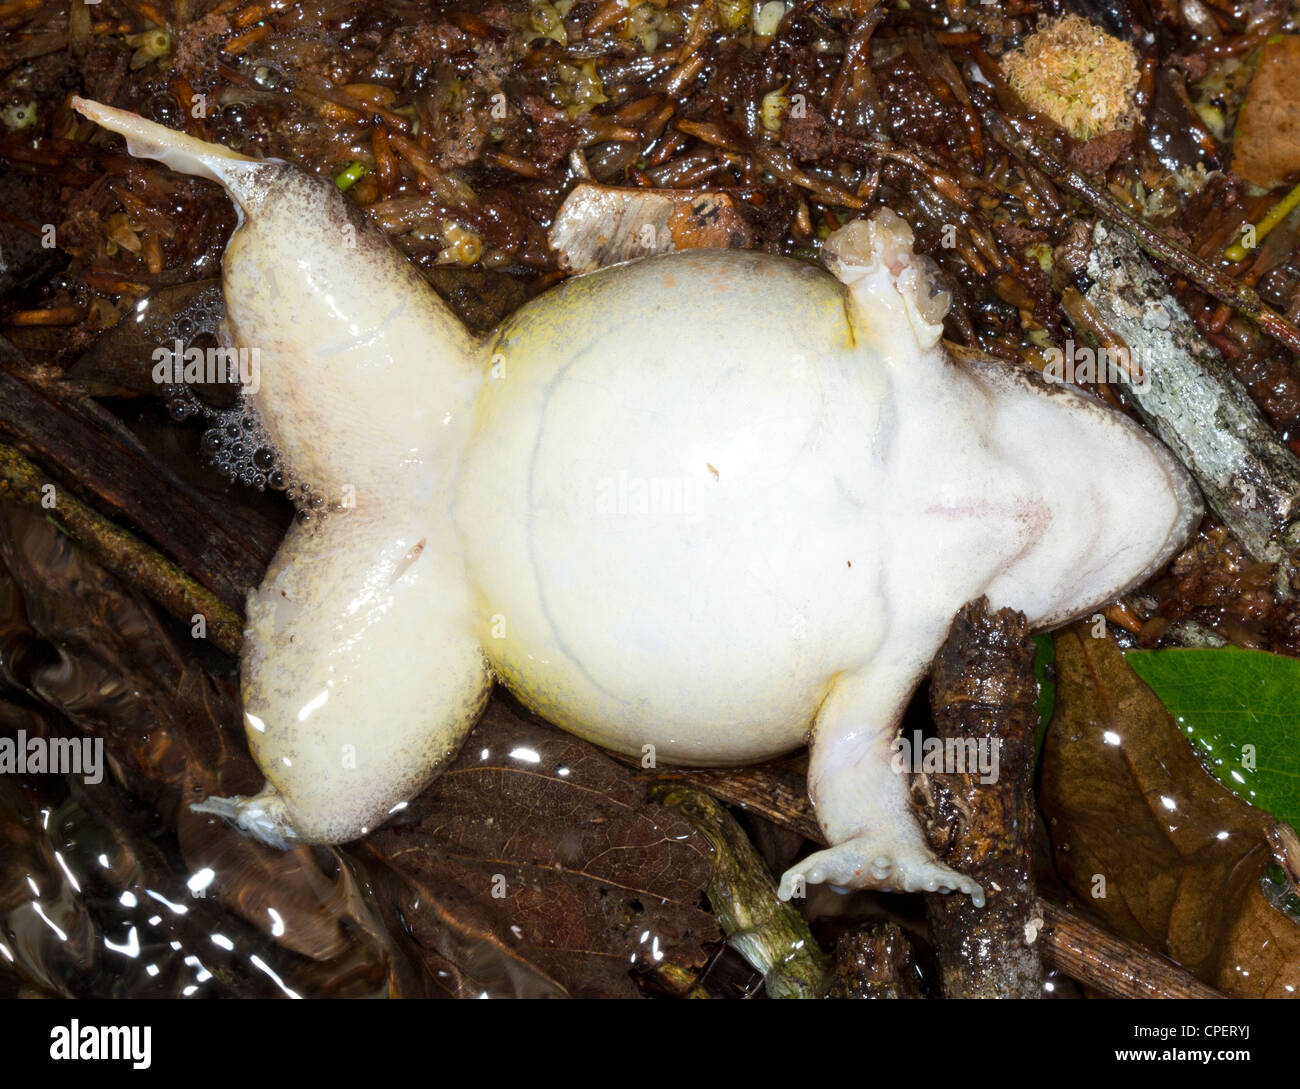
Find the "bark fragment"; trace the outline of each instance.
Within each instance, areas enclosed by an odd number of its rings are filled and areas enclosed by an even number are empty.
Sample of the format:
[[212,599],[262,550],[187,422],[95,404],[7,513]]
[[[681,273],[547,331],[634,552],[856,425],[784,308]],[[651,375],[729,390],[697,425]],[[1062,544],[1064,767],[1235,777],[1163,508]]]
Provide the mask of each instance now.
[[921,998],[920,979],[913,957],[911,945],[903,931],[895,922],[869,924],[843,935],[837,946],[835,976],[828,995],[833,998],[910,999]]
[[1127,351],[1130,368],[1118,367],[1139,413],[1193,474],[1209,505],[1254,559],[1278,566],[1282,592],[1293,593],[1300,530],[1295,503],[1300,494],[1300,460],[1283,445],[1248,395],[1228,371],[1219,353],[1203,336],[1167,288],[1162,277],[1124,234],[1100,221],[1094,225],[1087,260],[1075,271],[1082,274],[1082,305],[1065,306],[1077,328],[1098,337],[1107,351]]
[[1023,615],[1006,609],[990,615],[985,598],[961,609],[937,658],[931,680],[931,703],[938,740],[985,740],[997,754],[995,782],[966,761],[966,770],[923,775],[915,785],[930,798],[928,833],[943,862],[981,883],[988,902],[981,910],[966,896],[927,894],[927,913],[942,972],[942,990],[946,997],[1042,997],[1043,969],[1035,939],[1042,922],[1030,866],[1034,811],[1031,788],[1037,720],[1037,686],[1034,674],[1035,650]]

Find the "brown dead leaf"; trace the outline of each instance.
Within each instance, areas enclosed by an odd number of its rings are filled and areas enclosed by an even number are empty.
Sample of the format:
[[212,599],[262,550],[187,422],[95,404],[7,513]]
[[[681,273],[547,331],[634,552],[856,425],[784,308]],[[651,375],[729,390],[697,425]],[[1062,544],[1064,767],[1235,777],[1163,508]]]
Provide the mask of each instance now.
[[1126,664],[1122,652],[1109,637],[1091,638],[1087,624],[1078,624],[1056,634],[1056,710],[1043,749],[1039,802],[1050,823],[1058,870],[1070,886],[1114,931],[1173,958],[1205,982],[1240,997],[1295,996],[1300,990],[1300,926],[1275,906],[1266,870],[1276,860],[1293,875],[1295,839],[1282,824],[1223,789],[1203,768],[1162,703]]
[[632,974],[672,964],[696,971],[706,962],[706,945],[722,939],[716,921],[701,905],[710,870],[709,847],[684,819],[647,801],[645,782],[589,744],[532,720],[507,698],[496,697],[454,764],[392,824],[380,829],[357,848],[362,865],[374,873],[382,862],[399,879],[378,885],[423,956],[433,953],[435,976],[450,960],[467,971],[448,988],[458,994],[599,997],[640,995]]
[[153,377],[155,350],[161,346],[171,348],[174,340],[179,339],[190,345],[204,337],[215,338],[224,312],[220,280],[213,278],[165,286],[152,291],[134,314],[118,322],[95,340],[91,346],[67,371],[67,376],[93,397],[157,394],[159,385]]
[[1264,47],[1258,67],[1239,115],[1233,150],[1232,168],[1235,173],[1261,187],[1271,189],[1286,183],[1289,176],[1300,170],[1300,35],[1285,35],[1269,41]]

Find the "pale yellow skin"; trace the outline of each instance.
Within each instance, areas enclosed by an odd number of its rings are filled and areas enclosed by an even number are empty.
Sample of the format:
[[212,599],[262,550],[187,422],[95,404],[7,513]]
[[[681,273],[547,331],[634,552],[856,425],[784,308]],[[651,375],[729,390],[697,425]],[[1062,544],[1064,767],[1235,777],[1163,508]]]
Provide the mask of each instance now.
[[957,368],[938,342],[943,308],[898,216],[851,224],[826,243],[827,272],[770,256],[714,251],[670,255],[574,278],[520,310],[486,339],[472,340],[413,269],[352,212],[335,188],[284,164],[254,162],[106,108],[82,103],[86,115],[128,136],[131,150],[222,182],[243,212],[223,264],[230,339],[261,351],[260,389],[248,399],[291,472],[339,507],[315,526],[293,528],[249,604],[242,684],[250,745],[269,782],[258,797],[205,803],[266,839],[341,842],[365,834],[428,782],[476,722],[495,677],[557,725],[609,748],[666,764],[736,764],[783,754],[813,736],[809,788],[829,844],[784,875],[783,897],[817,880],[850,887],[982,890],[933,858],[887,753],[902,710],[961,604],[982,594],[1047,626],[1104,602],[1166,561],[1200,515],[1198,498],[1171,455],[1133,425],[1075,393],[1045,388],[994,363]]

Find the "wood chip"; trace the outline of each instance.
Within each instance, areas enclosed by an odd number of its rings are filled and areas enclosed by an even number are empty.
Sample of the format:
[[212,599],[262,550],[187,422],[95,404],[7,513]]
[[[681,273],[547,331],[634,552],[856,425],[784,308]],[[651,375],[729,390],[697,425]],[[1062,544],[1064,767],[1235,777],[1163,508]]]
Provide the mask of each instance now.
[[748,248],[752,243],[752,232],[729,195],[695,190],[631,189],[584,182],[576,186],[562,205],[549,232],[549,241],[562,267],[574,274],[645,256],[698,248]]

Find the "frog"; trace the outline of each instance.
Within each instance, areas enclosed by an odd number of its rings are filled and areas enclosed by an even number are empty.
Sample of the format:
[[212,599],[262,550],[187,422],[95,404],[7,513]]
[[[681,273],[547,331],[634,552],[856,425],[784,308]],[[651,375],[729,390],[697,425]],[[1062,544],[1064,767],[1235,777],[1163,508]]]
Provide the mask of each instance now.
[[1152,576],[1186,543],[1204,508],[1184,466],[1140,425],[1080,390],[978,352],[955,353],[942,337],[950,296],[905,219],[885,206],[845,223],[824,239],[818,264],[764,252],[721,249],[663,253],[570,277],[542,292],[485,335],[472,335],[418,271],[331,181],[282,160],[254,158],[96,102],[73,100],[80,114],[127,139],[128,152],[221,184],[238,213],[222,262],[225,346],[257,350],[261,371],[242,399],[284,469],[325,512],[291,524],[260,585],[249,593],[240,669],[245,734],[267,784],[258,794],[196,803],[268,843],[343,843],[368,835],[425,788],[458,752],[497,685],[558,728],[648,766],[745,766],[808,747],[807,789],[825,842],[782,875],[777,894],[787,900],[817,883],[849,890],[960,892],[983,904],[980,884],[942,863],[925,839],[892,747],[905,710],[962,605],[982,597],[1045,631],[1087,614]]

